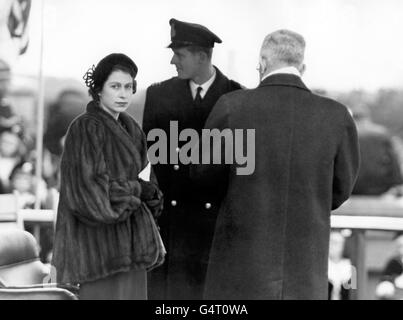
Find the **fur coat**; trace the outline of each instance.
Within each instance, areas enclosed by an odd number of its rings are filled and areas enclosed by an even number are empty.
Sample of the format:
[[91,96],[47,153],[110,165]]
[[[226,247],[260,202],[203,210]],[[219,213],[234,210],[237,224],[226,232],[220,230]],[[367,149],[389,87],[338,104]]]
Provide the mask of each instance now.
[[126,113],[120,113],[119,122],[92,101],[88,104],[86,112],[75,119],[70,126],[66,140],[61,163],[61,185],[60,200],[58,208],[53,259],[52,264],[56,267],[57,281],[63,283],[82,283],[99,279],[120,272],[128,271],[133,268],[140,269],[149,269],[161,264],[165,253],[154,218],[159,215],[162,208],[162,196],[155,183],[142,181],[138,175],[147,164],[147,152],[145,136],[136,121]]

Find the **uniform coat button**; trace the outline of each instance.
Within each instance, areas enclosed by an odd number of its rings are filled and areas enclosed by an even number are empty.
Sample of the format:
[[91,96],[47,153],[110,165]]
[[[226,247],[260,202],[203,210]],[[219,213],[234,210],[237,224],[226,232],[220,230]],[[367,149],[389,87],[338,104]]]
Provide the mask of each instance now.
[[174,170],[177,171],[178,171],[180,167],[178,166],[180,165],[174,165]]
[[210,209],[212,205],[210,204],[212,203],[205,203],[205,207],[206,209]]
[[177,204],[177,201],[176,200],[172,200],[171,203],[171,204],[174,208]]

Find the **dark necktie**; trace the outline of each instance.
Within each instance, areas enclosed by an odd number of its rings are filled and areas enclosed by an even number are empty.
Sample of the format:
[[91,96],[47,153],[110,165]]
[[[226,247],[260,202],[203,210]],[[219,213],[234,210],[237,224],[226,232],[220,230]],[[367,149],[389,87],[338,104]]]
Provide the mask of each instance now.
[[203,125],[204,120],[205,120],[203,115],[202,100],[200,92],[202,91],[202,87],[198,87],[197,90],[197,91],[193,104],[194,104],[193,113],[193,118],[194,122],[193,127],[197,130],[201,129]]
[[199,86],[197,89],[197,91],[194,101],[195,105],[200,106],[200,105],[202,102],[201,94],[200,93],[203,89],[203,88]]

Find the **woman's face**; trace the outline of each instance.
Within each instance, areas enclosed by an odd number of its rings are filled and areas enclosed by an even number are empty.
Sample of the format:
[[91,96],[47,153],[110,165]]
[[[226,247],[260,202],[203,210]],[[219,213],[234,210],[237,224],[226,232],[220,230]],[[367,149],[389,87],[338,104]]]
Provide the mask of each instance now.
[[109,113],[116,119],[117,119],[120,113],[126,111],[130,103],[133,96],[133,79],[130,74],[119,70],[116,70],[111,73],[105,82],[102,89],[100,93],[100,105],[103,109]]

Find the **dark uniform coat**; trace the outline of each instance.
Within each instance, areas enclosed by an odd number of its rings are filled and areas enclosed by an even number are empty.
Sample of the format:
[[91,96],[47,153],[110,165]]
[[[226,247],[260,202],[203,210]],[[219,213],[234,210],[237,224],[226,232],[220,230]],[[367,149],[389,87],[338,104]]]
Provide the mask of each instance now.
[[[175,165],[170,163],[168,158],[168,164],[158,164],[154,166],[159,185],[164,195],[164,209],[159,222],[162,237],[167,249],[167,259],[164,265],[152,271],[149,278],[149,299],[201,299],[209,251],[214,230],[215,221],[218,210],[218,204],[222,197],[217,189],[207,189],[196,185],[189,179],[189,166],[179,163]],[[170,142],[170,121],[178,121],[179,132],[186,128],[192,128],[200,132],[210,111],[220,96],[231,91],[241,88],[240,84],[228,79],[216,67],[216,78],[208,90],[199,108],[195,107],[188,80],[183,80],[176,77],[149,87],[146,94],[143,124],[143,130],[147,135],[151,129],[158,128],[165,130]],[[179,141],[179,147],[186,143]],[[149,141],[149,146],[154,143]]]
[[209,262],[204,299],[327,299],[328,289],[327,278],[330,223],[330,211],[338,207],[350,196],[359,167],[359,152],[355,125],[346,107],[332,100],[313,94],[296,75],[276,74],[267,78],[255,89],[230,93],[220,98],[206,123],[206,128],[255,129],[255,172],[250,175],[236,175],[236,165],[221,166],[217,165],[197,165],[191,173],[200,179],[217,183],[224,176],[230,177],[227,193],[219,212]]

